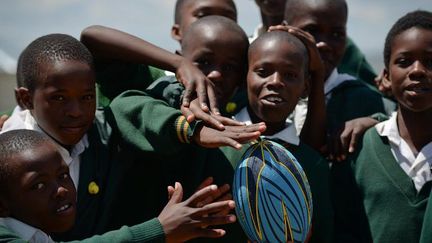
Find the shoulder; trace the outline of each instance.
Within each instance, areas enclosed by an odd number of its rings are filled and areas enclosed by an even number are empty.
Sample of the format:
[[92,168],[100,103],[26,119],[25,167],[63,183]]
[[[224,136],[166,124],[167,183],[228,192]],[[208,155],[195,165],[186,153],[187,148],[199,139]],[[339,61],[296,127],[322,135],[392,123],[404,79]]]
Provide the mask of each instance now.
[[9,229],[6,227],[2,225],[0,225],[0,242],[7,242],[18,243],[22,243],[27,242],[21,238],[14,233]]

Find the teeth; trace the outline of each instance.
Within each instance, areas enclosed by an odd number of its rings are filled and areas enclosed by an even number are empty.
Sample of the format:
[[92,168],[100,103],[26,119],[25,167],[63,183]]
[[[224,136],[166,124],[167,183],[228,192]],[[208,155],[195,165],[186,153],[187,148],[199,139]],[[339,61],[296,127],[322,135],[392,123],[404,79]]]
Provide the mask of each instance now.
[[69,208],[70,208],[70,206],[72,205],[69,204],[65,205],[61,207],[58,209],[57,208],[57,212],[60,212],[65,210]]
[[414,88],[411,90],[417,93],[421,93],[430,91],[430,89],[428,88]]
[[271,97],[267,97],[266,99],[271,102],[282,102],[282,99],[279,97],[273,96],[269,96]]

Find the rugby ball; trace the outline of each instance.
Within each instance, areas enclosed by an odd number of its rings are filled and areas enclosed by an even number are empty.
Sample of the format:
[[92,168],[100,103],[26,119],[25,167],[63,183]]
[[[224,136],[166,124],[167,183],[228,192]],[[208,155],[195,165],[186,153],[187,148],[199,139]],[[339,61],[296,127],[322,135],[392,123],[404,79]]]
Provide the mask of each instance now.
[[262,140],[247,149],[236,169],[234,177],[233,188],[233,196],[236,203],[236,212],[238,220],[249,239],[254,242],[304,242],[306,239],[311,226],[312,210],[312,197],[309,184],[305,174],[302,168],[294,156],[286,149],[282,146],[274,142],[266,140]]

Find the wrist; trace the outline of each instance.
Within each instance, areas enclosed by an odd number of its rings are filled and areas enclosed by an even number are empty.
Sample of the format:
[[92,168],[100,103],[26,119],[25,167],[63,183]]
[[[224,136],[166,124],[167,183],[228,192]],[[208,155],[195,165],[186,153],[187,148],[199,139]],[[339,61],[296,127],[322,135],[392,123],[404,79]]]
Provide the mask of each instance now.
[[187,144],[191,143],[202,128],[203,123],[199,120],[191,121],[193,122],[188,122],[185,116],[181,115],[176,119],[175,124],[175,128],[178,140],[182,143],[187,143]]

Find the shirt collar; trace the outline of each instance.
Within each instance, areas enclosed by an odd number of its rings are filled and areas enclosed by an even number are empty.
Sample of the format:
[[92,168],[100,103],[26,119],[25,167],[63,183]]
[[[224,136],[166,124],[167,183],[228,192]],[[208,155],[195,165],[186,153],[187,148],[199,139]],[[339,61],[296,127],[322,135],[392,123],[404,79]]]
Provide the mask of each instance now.
[[[298,138],[297,133],[293,122],[289,119],[286,120],[285,128],[277,133],[276,133],[272,135],[261,136],[263,137],[271,139],[279,139],[290,144],[297,145],[299,145],[300,141],[299,136]],[[238,121],[242,122],[248,125],[252,124],[252,122],[250,116],[248,112],[247,107],[245,107],[238,113],[234,116],[234,119]]]
[[389,141],[397,146],[399,146],[401,142],[401,138],[399,134],[397,123],[397,112],[393,112],[391,116],[388,120],[382,122],[375,125],[375,127],[379,135],[388,137]]
[[324,84],[324,91],[325,95],[327,95],[332,92],[332,90],[341,84],[347,81],[354,80],[356,80],[356,78],[348,74],[342,74],[338,73],[337,69],[335,68]]
[[[68,166],[72,163],[73,159],[81,154],[89,145],[87,134],[85,134],[81,140],[76,144],[73,146],[70,152],[62,146],[57,143],[59,152],[64,160]],[[25,129],[34,130],[41,132],[45,134],[46,134],[38,125],[37,123],[31,114],[29,110],[25,110],[24,112],[26,112],[24,118],[24,125]]]
[[[41,230],[22,222],[16,219],[8,217],[4,218],[0,218],[0,225],[2,225],[9,229],[15,233],[24,240],[30,242],[52,242],[51,238],[44,232]],[[35,240],[38,239],[37,241]]]

